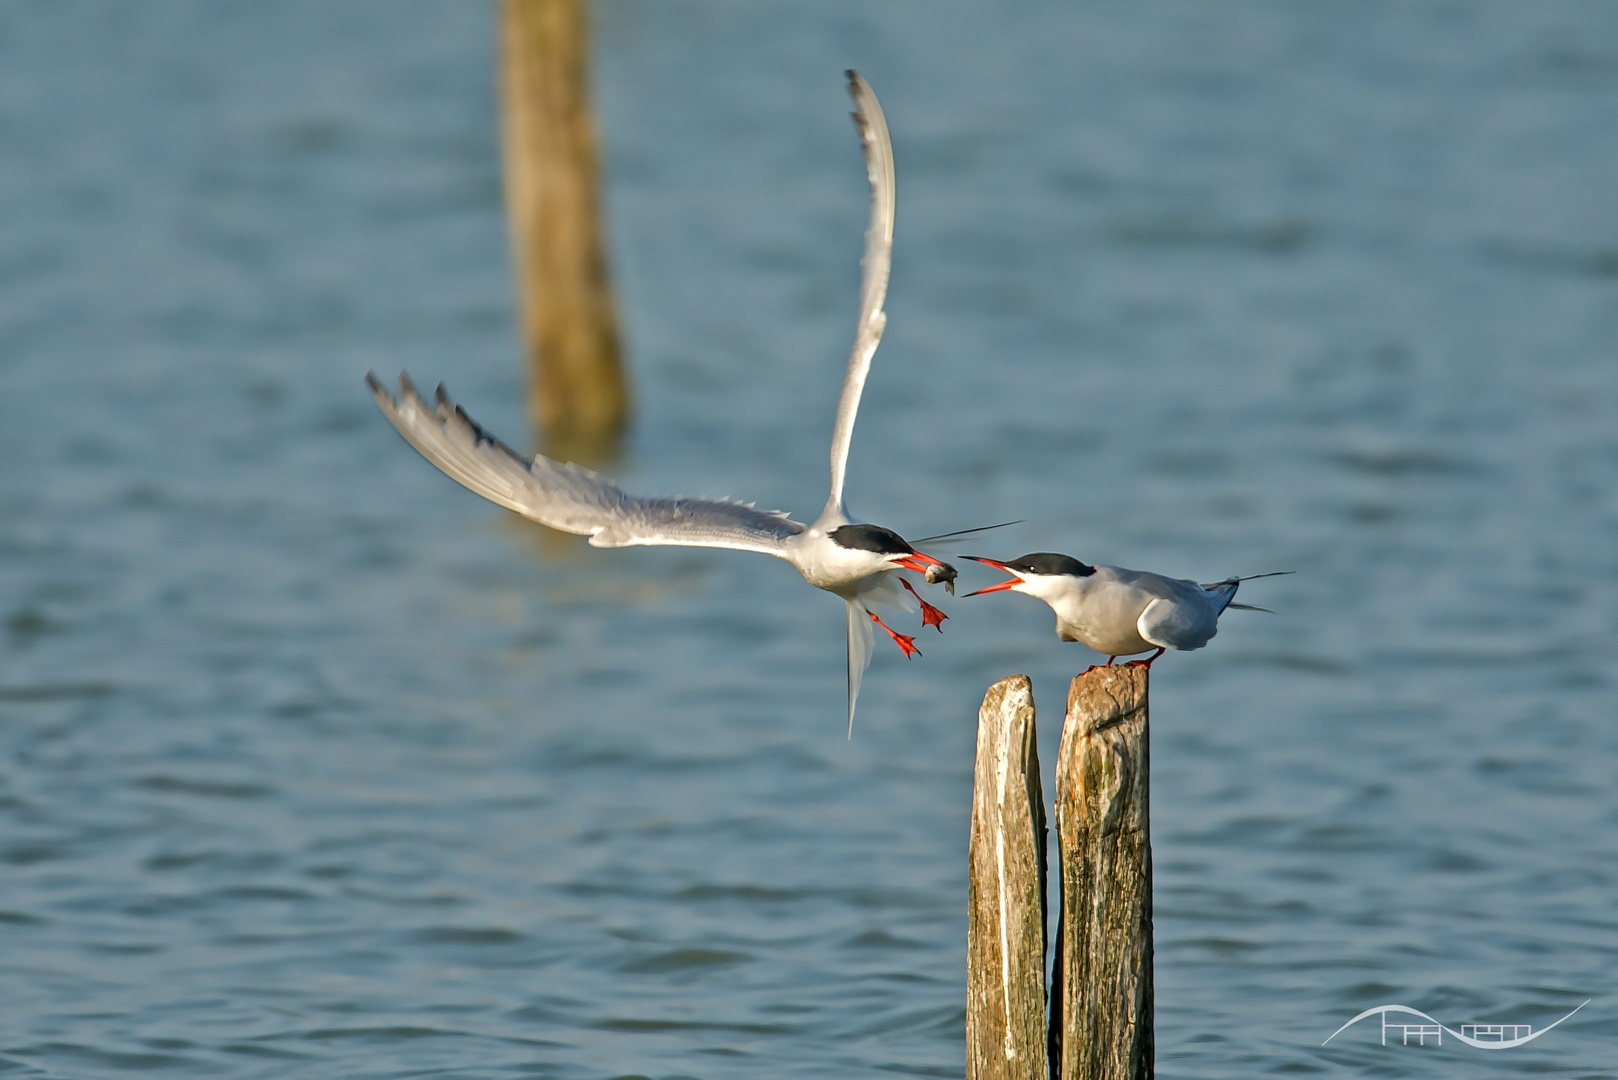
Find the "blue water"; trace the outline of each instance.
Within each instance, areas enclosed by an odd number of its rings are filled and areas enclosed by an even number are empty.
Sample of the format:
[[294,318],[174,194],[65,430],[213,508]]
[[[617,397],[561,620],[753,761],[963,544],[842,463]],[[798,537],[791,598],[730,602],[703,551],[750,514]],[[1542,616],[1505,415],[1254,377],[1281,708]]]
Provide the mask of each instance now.
[[[525,525],[446,481],[387,429],[360,385],[366,369],[445,381],[476,417],[520,446],[525,433],[499,183],[489,3],[26,3],[0,8],[0,1073],[22,1077],[961,1076],[967,833],[976,707],[987,684],[1015,670],[1034,676],[1048,777],[1067,679],[1096,658],[1053,637],[1049,610],[1025,597],[940,601],[952,618],[911,663],[884,648],[866,679],[853,741],[843,739],[842,608],[776,561],[727,551],[590,548]],[[1295,568],[1242,592],[1277,615],[1232,613],[1207,651],[1166,657],[1152,672],[1158,1060],[1163,1077],[1618,1075],[1618,657],[1618,8],[1606,3],[1040,3],[993,11],[965,2],[784,5],[605,1],[596,6],[596,85],[617,286],[639,411],[616,476],[634,491],[736,496],[811,516],[824,499],[826,441],[852,327],[866,193],[840,72],[858,66],[879,90],[895,136],[900,203],[889,321],[852,450],[851,508],[910,535],[1027,517],[968,553],[1050,551],[1199,578]],[[1360,1009],[1399,1002],[1446,1022],[1548,1023],[1590,997],[1574,1019],[1523,1049],[1381,1046],[1374,1019],[1321,1043]]]

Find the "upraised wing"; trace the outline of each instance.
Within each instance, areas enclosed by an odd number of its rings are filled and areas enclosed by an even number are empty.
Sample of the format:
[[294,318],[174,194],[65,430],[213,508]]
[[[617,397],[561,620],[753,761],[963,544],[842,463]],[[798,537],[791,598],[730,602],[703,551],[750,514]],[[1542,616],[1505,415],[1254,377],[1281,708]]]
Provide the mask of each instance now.
[[860,312],[854,344],[841,393],[830,450],[831,482],[827,511],[841,513],[846,466],[854,424],[871,362],[883,334],[886,318],[883,307],[889,277],[895,213],[895,175],[890,137],[881,107],[871,87],[857,72],[847,71],[850,91],[856,107],[853,117],[861,137],[872,197],[872,211],[865,238]]
[[591,546],[673,545],[740,549],[785,557],[784,542],[806,529],[780,512],[760,511],[743,503],[682,498],[640,497],[629,495],[601,476],[574,464],[560,464],[538,454],[528,461],[482,429],[439,388],[435,407],[428,407],[406,375],[400,375],[401,396],[396,400],[372,373],[366,379],[382,412],[413,447],[450,477],[485,498],[550,527],[572,533],[589,535]]

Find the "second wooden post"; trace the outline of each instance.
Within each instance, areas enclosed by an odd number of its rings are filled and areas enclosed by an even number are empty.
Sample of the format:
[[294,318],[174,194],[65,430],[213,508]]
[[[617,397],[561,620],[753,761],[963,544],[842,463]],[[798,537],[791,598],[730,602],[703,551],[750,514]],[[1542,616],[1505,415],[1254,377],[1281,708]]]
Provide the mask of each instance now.
[[1045,929],[1046,833],[1031,683],[1026,675],[1013,675],[991,685],[980,709],[969,861],[968,1007],[966,1024],[968,1080],[1049,1080],[1046,1052]]
[[529,414],[544,433],[546,451],[554,456],[594,458],[606,454],[628,417],[629,393],[619,356],[616,322],[599,222],[595,138],[587,84],[586,9],[583,0],[502,0],[500,23],[502,138],[505,188],[524,341],[529,359]]
[[1060,847],[1061,907],[1052,980],[1050,1042],[1053,1080],[1137,1080],[1154,1076],[1152,881],[1149,824],[1148,668],[1119,665],[1096,668],[1072,680],[1056,772],[1055,815]]

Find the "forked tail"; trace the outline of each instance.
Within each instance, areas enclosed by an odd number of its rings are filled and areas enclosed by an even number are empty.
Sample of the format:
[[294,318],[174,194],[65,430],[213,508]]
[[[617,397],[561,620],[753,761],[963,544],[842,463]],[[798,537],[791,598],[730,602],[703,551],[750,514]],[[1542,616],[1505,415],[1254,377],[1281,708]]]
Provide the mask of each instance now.
[[1232,603],[1239,587],[1242,582],[1268,577],[1290,575],[1295,571],[1282,571],[1228,578],[1217,583],[1204,583],[1201,587],[1206,591],[1216,608],[1216,614],[1222,614],[1228,607],[1234,607],[1240,610],[1255,610],[1269,612],[1269,609],[1254,607],[1250,605],[1237,605]]
[[875,629],[869,612],[859,600],[851,599],[847,601],[848,683],[847,705],[848,709],[848,738],[851,739],[855,706],[863,674],[870,662],[875,644]]

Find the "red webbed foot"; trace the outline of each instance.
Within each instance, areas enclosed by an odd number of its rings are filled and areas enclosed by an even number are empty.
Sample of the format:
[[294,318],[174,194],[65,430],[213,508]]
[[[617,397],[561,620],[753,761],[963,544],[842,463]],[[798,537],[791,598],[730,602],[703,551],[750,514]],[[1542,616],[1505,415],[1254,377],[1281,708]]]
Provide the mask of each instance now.
[[867,611],[872,620],[890,635],[894,641],[901,649],[907,657],[920,654],[920,650],[914,644],[914,637],[898,633],[889,627],[873,612]]
[[1164,654],[1166,648],[1160,646],[1151,656],[1144,660],[1134,660],[1128,661],[1127,666],[1140,667],[1149,670],[1155,660]]
[[919,602],[924,626],[934,626],[942,633],[942,621],[948,618],[947,614],[927,602],[908,581],[902,577],[898,578],[902,586],[913,594]]

